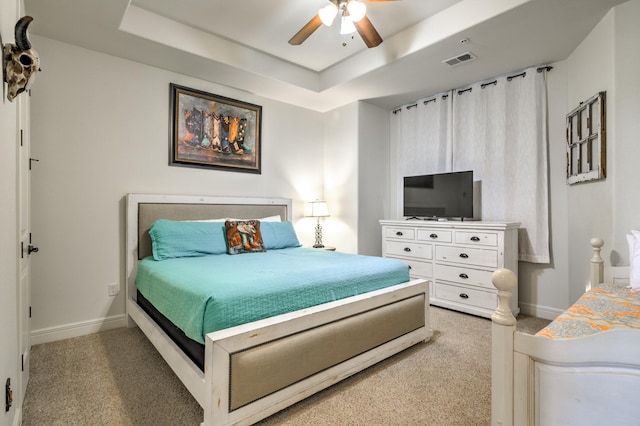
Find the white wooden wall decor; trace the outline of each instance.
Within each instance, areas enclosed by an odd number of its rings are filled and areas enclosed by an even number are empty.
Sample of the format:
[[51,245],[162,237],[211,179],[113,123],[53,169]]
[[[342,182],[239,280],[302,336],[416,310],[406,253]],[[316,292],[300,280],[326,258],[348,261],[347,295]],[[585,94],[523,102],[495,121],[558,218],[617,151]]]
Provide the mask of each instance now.
[[567,164],[567,184],[572,184],[594,180],[605,179],[606,173],[606,92],[600,92],[582,103],[566,115]]

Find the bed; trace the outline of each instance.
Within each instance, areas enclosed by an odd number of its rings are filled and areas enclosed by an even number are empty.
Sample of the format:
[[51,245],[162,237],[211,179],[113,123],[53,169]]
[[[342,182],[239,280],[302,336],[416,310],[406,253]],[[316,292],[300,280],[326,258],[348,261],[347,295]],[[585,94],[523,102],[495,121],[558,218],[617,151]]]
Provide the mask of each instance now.
[[492,318],[492,425],[628,425],[640,423],[640,405],[637,398],[640,387],[640,292],[629,288],[629,267],[615,267],[604,269],[600,251],[604,241],[594,237],[591,241],[594,252],[591,262],[590,283],[597,283],[572,306],[545,328],[534,335],[515,331],[516,321],[509,308],[510,291],[517,285],[515,274],[505,268],[494,272],[492,280],[498,291],[499,304]]
[[[166,311],[151,290],[158,286],[157,293],[167,293],[160,286],[161,277],[172,274],[170,267],[148,273],[152,281],[143,292],[136,285],[136,278],[145,274],[149,257],[159,255],[157,239],[151,242],[150,229],[154,238],[157,225],[168,220],[170,225],[185,221],[199,229],[206,227],[204,223],[219,218],[264,219],[278,217],[284,221],[291,220],[292,201],[280,198],[237,198],[177,195],[129,194],[127,198],[127,271],[126,306],[129,324],[140,328],[205,411],[202,425],[252,424],[325,388],[407,348],[430,339],[432,335],[429,319],[429,282],[422,280],[403,279],[388,286],[375,283],[373,276],[364,275],[353,295],[346,293],[287,312],[266,310],[248,322],[232,319],[239,306],[248,304],[247,312],[263,311],[256,301],[280,300],[280,294],[270,296],[259,293],[236,304],[220,317],[228,321],[209,332],[209,325],[197,326],[192,330],[176,325],[179,315]],[[278,247],[265,252],[234,255],[205,253],[204,257],[189,257],[188,270],[197,271],[203,258],[238,262],[243,258],[255,262],[270,255],[285,258],[284,262],[293,265],[304,252],[326,263],[355,262],[350,256],[366,261],[370,257],[349,255],[299,247]],[[213,317],[224,310],[221,305],[200,311],[194,302],[200,295],[184,301],[177,299],[175,305],[193,306],[194,318]],[[294,276],[290,281],[309,281],[316,276],[346,279],[346,272],[333,272],[322,264],[323,273],[309,272],[304,280]],[[340,293],[340,287],[321,281],[321,288],[329,287],[332,293]],[[232,268],[243,271],[254,268],[235,264]],[[195,272],[196,282],[207,274]],[[295,300],[309,300],[302,292]],[[266,228],[266,222],[261,221],[266,244]],[[296,269],[285,268],[288,276]],[[247,241],[242,240],[241,246],[249,247]],[[154,263],[170,265],[168,260]],[[273,283],[262,287],[279,287]],[[185,272],[172,275],[192,275]],[[215,289],[216,299],[221,289]]]

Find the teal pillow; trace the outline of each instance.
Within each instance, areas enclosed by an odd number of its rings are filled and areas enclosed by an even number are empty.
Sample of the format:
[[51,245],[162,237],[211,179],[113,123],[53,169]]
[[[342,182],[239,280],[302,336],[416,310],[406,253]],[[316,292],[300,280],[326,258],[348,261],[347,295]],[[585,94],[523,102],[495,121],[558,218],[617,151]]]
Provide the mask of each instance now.
[[301,245],[298,239],[294,228],[291,222],[286,221],[284,222],[261,222],[261,229],[262,238],[265,249],[269,250],[293,247],[300,247]]
[[149,232],[152,242],[152,252],[155,260],[162,260],[181,257],[191,257],[226,253],[227,249],[224,234],[224,224],[220,222],[204,222],[176,221],[161,219],[154,222],[151,226]]

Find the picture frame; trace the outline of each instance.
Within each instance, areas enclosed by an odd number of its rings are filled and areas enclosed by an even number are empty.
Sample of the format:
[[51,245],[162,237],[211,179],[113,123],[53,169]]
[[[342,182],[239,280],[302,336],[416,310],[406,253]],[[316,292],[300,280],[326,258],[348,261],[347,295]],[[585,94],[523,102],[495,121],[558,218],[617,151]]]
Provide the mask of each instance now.
[[566,168],[567,184],[572,185],[606,178],[606,92],[602,91],[581,103],[566,115]]
[[261,174],[261,123],[262,107],[257,105],[170,83],[170,121],[169,166],[194,167]]

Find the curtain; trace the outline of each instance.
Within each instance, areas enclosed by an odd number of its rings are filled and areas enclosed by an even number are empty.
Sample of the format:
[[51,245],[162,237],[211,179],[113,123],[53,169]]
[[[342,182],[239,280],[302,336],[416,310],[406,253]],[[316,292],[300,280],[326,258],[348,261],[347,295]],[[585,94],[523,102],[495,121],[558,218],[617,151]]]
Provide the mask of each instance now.
[[[442,118],[439,114],[429,118],[414,115],[412,123],[402,131],[402,136],[416,144],[421,140],[429,141],[427,146],[405,146],[405,139],[397,139],[397,159],[412,162],[421,161],[410,154],[415,150],[420,151],[422,157],[429,156],[422,151],[436,152],[439,159],[441,149],[450,150],[448,167],[430,162],[419,170],[410,169],[418,174],[451,171],[473,170],[480,187],[480,216],[483,221],[499,221],[520,222],[519,239],[519,260],[537,263],[550,263],[549,238],[547,131],[546,71],[538,72],[535,67],[514,76],[504,76],[487,83],[478,83],[466,88],[451,92],[450,130],[444,132],[438,128],[438,134],[433,134],[432,128],[424,125],[422,121],[431,123]],[[406,170],[398,165],[399,176],[407,175]],[[431,133],[429,137],[423,136],[424,132]]]
[[397,146],[397,171],[399,177],[450,171],[452,147],[450,133],[450,116],[451,96],[449,93],[418,101],[414,104],[406,106],[391,116],[395,122]]

